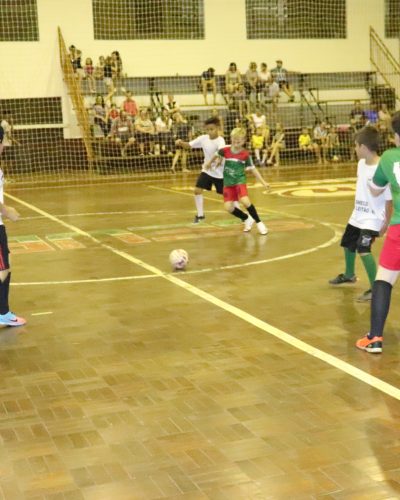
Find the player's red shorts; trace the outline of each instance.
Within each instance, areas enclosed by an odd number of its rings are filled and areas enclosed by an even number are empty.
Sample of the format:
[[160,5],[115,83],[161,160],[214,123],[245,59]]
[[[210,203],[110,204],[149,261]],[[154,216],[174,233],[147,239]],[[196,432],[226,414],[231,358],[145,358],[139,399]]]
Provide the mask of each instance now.
[[383,267],[389,270],[400,271],[400,223],[395,225],[389,226],[382,250],[380,255],[379,264]]
[[231,201],[237,201],[241,198],[247,196],[248,196],[247,185],[245,184],[237,184],[239,185],[229,186],[224,186],[223,191],[224,202]]

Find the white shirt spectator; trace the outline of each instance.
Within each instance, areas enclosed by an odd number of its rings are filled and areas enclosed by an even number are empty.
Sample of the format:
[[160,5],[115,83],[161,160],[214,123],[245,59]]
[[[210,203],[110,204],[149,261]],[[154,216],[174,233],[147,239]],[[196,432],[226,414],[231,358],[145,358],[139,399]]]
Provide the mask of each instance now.
[[0,124],[1,127],[3,128],[4,134],[3,142],[2,142],[4,146],[10,146],[12,145],[11,136],[12,132],[12,128],[10,124],[4,119],[3,119]]

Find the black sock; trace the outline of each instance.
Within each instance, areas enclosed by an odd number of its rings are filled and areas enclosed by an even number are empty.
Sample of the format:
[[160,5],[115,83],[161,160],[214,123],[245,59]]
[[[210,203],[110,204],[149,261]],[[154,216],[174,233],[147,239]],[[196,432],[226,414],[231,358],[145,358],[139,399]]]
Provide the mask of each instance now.
[[242,211],[236,207],[235,207],[233,211],[230,213],[243,221],[245,221],[248,217],[249,216]]
[[261,222],[256,209],[253,204],[248,207],[247,206],[247,210],[251,216],[255,221],[257,223]]
[[376,337],[374,336],[383,337],[383,330],[390,306],[392,286],[389,282],[378,280],[374,282],[372,289],[371,316],[371,324],[369,338]]
[[11,274],[12,273],[9,273],[4,281],[0,281],[0,314],[5,314],[10,311],[9,310],[9,306],[8,299]]

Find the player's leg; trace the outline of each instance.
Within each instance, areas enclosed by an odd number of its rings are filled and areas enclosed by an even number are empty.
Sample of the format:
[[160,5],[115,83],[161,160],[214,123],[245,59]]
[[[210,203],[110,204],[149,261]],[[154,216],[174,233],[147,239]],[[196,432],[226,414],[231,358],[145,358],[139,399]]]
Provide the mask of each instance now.
[[243,222],[246,222],[249,218],[249,216],[241,210],[240,210],[238,201],[237,186],[227,186],[223,188],[224,206],[226,210],[234,216],[238,218]]
[[245,221],[245,225],[244,232],[250,232],[252,225],[256,222],[258,230],[260,234],[267,234],[268,230],[264,224],[261,220],[255,207],[251,202],[248,196],[247,191],[247,186],[243,184],[244,185],[239,185],[240,195],[239,200],[242,205],[245,206],[250,216],[250,219]]
[[368,277],[370,285],[369,289],[356,299],[360,302],[369,301],[372,297],[372,290],[373,284],[376,278],[377,268],[376,264],[375,259],[371,252],[371,246],[375,239],[379,234],[378,232],[366,230],[361,230],[361,233],[357,243],[357,251],[359,254]]
[[0,324],[11,326],[21,326],[25,324],[26,320],[17,316],[9,310],[9,291],[11,276],[9,261],[9,251],[6,231],[4,225],[0,225]]
[[260,151],[262,151],[258,148],[255,148],[254,151],[255,156],[258,164],[261,164],[261,160]]
[[191,171],[187,168],[187,166],[188,150],[182,150],[181,162],[181,166],[182,172],[187,173]]
[[347,283],[355,283],[357,279],[355,275],[355,265],[357,242],[361,234],[361,230],[349,224],[347,225],[340,244],[344,248],[345,266],[345,272],[340,274],[334,278],[328,281],[331,285],[339,285]]
[[201,172],[196,182],[194,190],[194,194],[196,210],[197,212],[194,219],[194,223],[199,223],[200,221],[205,219],[204,209],[204,205],[203,190],[207,190],[210,191],[212,187],[213,183],[213,178],[206,173],[205,172]]
[[360,349],[373,353],[378,353],[382,352],[383,338],[383,331],[390,306],[392,288],[398,277],[400,270],[400,225],[390,226],[381,252],[377,274],[372,290],[370,332],[365,336],[357,341],[356,346]]

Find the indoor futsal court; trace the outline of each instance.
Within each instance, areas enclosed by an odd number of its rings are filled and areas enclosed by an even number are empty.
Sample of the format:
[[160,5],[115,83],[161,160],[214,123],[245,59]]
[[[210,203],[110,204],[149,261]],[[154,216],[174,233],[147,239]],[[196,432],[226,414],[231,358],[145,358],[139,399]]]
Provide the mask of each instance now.
[[[354,346],[370,329],[371,300],[364,298],[371,286],[362,258],[355,256],[355,278],[335,286],[328,282],[346,270],[341,239],[358,198],[361,166],[371,166],[360,151],[360,131],[373,129],[377,143],[374,170],[383,151],[398,146],[392,119],[400,103],[399,55],[400,9],[397,0],[100,0],[0,0],[0,154],[4,196],[2,215],[12,262],[7,267],[6,241],[0,233],[0,352],[0,500],[386,500],[400,498],[400,301],[398,285],[393,288],[382,353],[365,352]],[[223,203],[235,201],[227,197],[231,164],[248,153],[268,187],[246,170],[247,193],[229,214]],[[17,327],[4,321],[5,279],[9,279],[9,311],[27,322]],[[173,250],[184,250],[188,256],[181,269],[170,260]],[[377,263],[386,237],[377,237],[371,248]],[[228,150],[219,175],[215,155]],[[212,191],[206,188],[203,173],[212,178]],[[224,197],[216,192],[216,185],[224,186]],[[12,221],[10,206],[20,214]],[[256,221],[246,233],[250,216]],[[269,230],[262,235],[260,220]]]

